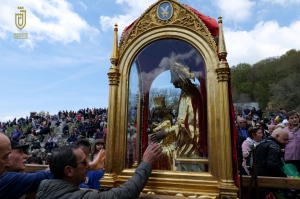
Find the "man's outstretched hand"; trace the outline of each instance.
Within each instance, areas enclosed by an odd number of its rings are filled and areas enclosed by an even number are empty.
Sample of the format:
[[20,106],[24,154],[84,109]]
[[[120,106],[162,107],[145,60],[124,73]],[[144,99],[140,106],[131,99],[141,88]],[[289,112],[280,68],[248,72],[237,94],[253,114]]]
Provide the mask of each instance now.
[[151,134],[150,137],[151,142],[152,142],[156,143],[161,141],[161,140],[167,136],[167,134],[164,130],[160,130],[162,131],[159,131],[156,133]]
[[152,143],[151,142],[145,151],[143,155],[142,161],[145,162],[147,162],[151,164],[155,163],[159,158],[160,156],[161,158],[162,152],[162,146],[158,144]]

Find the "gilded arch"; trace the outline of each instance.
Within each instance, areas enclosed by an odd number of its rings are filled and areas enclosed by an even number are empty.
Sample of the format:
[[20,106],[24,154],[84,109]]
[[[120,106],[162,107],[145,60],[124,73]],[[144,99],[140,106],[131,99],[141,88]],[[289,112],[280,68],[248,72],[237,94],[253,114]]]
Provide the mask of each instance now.
[[201,35],[212,45],[213,49],[217,52],[217,48],[216,43],[213,37],[208,29],[201,19],[184,5],[178,2],[173,0],[174,1],[170,1],[173,7],[174,12],[172,17],[167,20],[163,20],[159,19],[156,13],[159,5],[159,3],[154,4],[151,6],[142,14],[140,18],[135,21],[133,26],[128,33],[124,32],[124,34],[120,41],[119,50],[120,56],[121,58],[125,49],[140,35],[152,29],[164,27],[169,26],[176,28],[185,28],[194,31],[200,35]]
[[[114,47],[112,59],[113,66],[111,67],[109,75],[115,74],[118,84],[110,85],[110,97],[109,112],[114,114],[109,116],[109,121],[114,121],[114,123],[109,123],[108,130],[108,138],[109,142],[107,148],[108,152],[112,157],[108,157],[109,161],[107,172],[104,179],[101,180],[101,186],[117,186],[123,184],[133,173],[133,169],[125,169],[126,134],[127,124],[126,118],[128,111],[128,95],[130,68],[135,58],[141,50],[150,44],[156,41],[169,38],[183,41],[194,47],[202,56],[206,65],[206,74],[208,122],[208,133],[209,159],[202,160],[209,165],[209,172],[201,173],[184,173],[169,171],[168,172],[156,171],[151,172],[153,176],[144,190],[145,193],[150,192],[155,194],[180,195],[187,197],[196,197],[217,198],[225,196],[235,197],[237,189],[232,180],[231,149],[229,117],[228,88],[227,80],[228,82],[229,72],[220,74],[220,71],[230,71],[226,59],[226,51],[222,29],[220,31],[218,46],[205,24],[191,11],[185,6],[174,0],[168,1],[173,5],[174,13],[172,17],[168,20],[159,20],[156,13],[160,1],[150,7],[134,24],[128,32],[124,32],[119,45]],[[188,190],[183,187],[189,186]],[[222,22],[219,21],[220,28]],[[221,76],[224,81],[220,81]]]

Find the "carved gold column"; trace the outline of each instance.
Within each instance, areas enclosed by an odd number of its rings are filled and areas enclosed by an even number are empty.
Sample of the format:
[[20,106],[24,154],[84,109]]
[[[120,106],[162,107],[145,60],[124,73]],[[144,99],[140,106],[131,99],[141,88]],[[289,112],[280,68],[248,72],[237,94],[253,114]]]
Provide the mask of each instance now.
[[116,127],[115,123],[116,119],[117,103],[118,96],[117,92],[119,84],[120,79],[120,75],[118,65],[119,58],[118,55],[118,26],[119,25],[115,24],[114,31],[114,38],[111,59],[112,66],[111,66],[108,74],[109,82],[109,93],[108,116],[108,125],[107,130],[106,147],[105,168],[105,172],[104,176],[100,181],[102,188],[109,188],[114,186],[116,179],[116,174],[115,170],[116,166],[114,160],[115,142],[116,132]]
[[219,86],[220,106],[220,135],[219,139],[220,149],[221,167],[220,171],[221,173],[220,178],[221,176],[220,190],[221,198],[237,198],[237,188],[234,183],[233,179],[232,160],[231,134],[230,121],[229,91],[228,88],[228,81],[230,77],[230,69],[227,60],[226,61],[227,54],[222,24],[222,19],[220,16],[218,21],[219,25],[219,29],[218,52],[219,58],[220,60],[218,65],[218,69],[216,69]]

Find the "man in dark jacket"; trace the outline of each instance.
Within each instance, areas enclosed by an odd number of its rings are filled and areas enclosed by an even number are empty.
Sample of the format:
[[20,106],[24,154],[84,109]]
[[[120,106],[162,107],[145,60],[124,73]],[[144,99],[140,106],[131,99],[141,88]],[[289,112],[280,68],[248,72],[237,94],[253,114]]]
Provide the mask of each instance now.
[[69,135],[69,124],[68,126],[67,122],[63,128],[63,135],[66,137],[70,136]]
[[34,140],[33,144],[31,148],[31,150],[38,149],[42,148],[41,147],[41,145],[38,139],[36,138],[34,138]]
[[[289,137],[288,133],[284,130],[280,128],[274,130],[271,136],[269,137],[258,145],[256,152],[257,175],[260,176],[283,177],[287,177],[285,173],[282,170],[283,164],[281,160],[283,158],[283,154],[284,154],[283,150],[285,146],[288,142]],[[266,196],[271,194],[275,195],[275,190],[271,188],[260,188],[259,190],[259,194],[260,198],[266,198]]]
[[271,136],[268,138],[258,146],[256,153],[257,168],[257,172],[258,176],[284,177],[286,177],[286,175],[282,170],[283,164],[281,160],[283,157],[283,150],[285,146],[288,142],[289,137],[288,133],[284,130],[280,128],[279,128],[275,130],[274,130]]
[[53,151],[52,155],[50,156],[49,163],[50,169],[56,180],[43,180],[39,187],[36,197],[36,199],[72,198],[83,199],[106,198],[108,199],[113,198],[131,199],[138,198],[141,192],[145,186],[148,180],[152,170],[152,165],[162,154],[162,146],[155,144],[151,144],[146,150],[143,156],[142,161],[136,170],[132,178],[125,183],[120,187],[111,189],[105,192],[97,193],[90,190],[81,190],[77,187],[86,180],[86,174],[89,167],[85,154],[78,146],[73,145],[60,147]]
[[50,134],[50,130],[49,126],[45,126],[40,130],[40,134],[43,135]]

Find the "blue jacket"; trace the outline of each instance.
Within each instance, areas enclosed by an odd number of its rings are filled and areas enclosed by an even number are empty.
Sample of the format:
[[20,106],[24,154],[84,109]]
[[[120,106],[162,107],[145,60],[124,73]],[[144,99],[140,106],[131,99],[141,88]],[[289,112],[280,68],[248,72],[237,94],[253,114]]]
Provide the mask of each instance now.
[[15,141],[19,141],[20,137],[21,137],[22,133],[20,130],[16,131],[17,130],[13,130],[11,133],[11,139]]
[[245,137],[246,138],[248,137],[247,130],[248,132],[248,127],[247,127],[244,129],[240,129],[240,127],[237,127],[238,134],[239,134]]
[[100,185],[99,181],[103,176],[104,172],[101,168],[101,170],[95,171],[88,171],[86,175],[86,180],[85,182],[80,184],[79,187],[79,188],[83,188],[94,189],[98,190],[100,189]]
[[0,198],[3,199],[18,199],[24,195],[27,194],[37,191],[41,181],[45,179],[53,179],[54,177],[49,169],[46,171],[40,171],[36,173],[27,173],[11,172],[7,172],[3,173],[0,183]]
[[78,137],[74,136],[75,137],[69,136],[67,140],[69,142],[74,142],[78,139],[76,138]]

